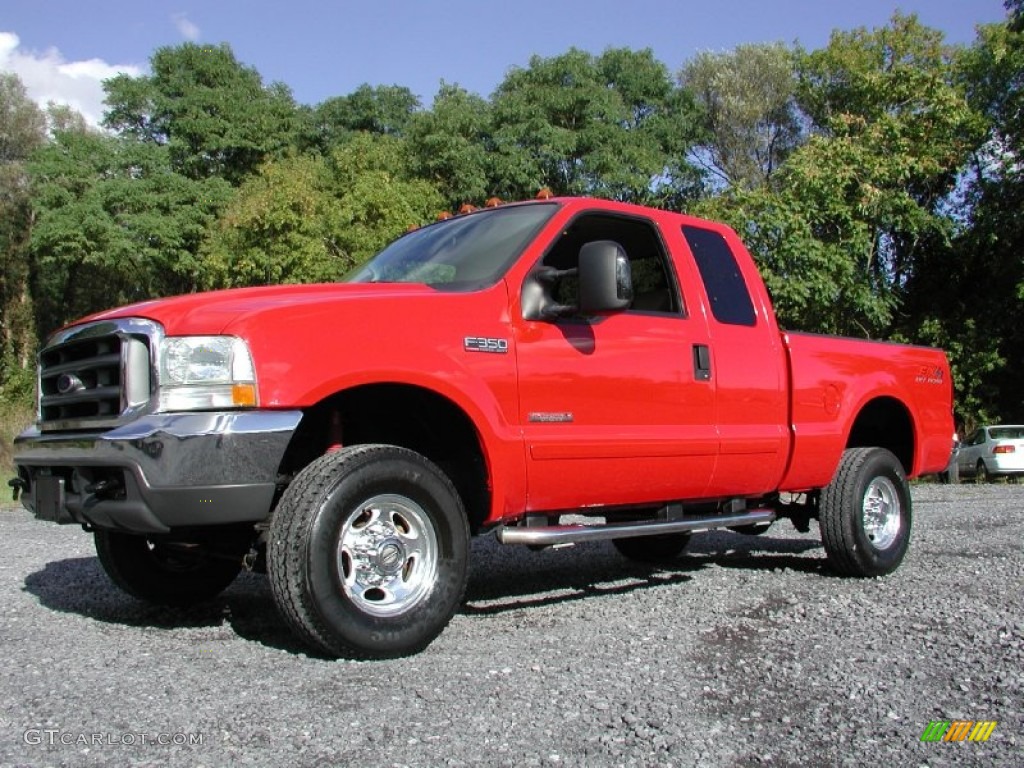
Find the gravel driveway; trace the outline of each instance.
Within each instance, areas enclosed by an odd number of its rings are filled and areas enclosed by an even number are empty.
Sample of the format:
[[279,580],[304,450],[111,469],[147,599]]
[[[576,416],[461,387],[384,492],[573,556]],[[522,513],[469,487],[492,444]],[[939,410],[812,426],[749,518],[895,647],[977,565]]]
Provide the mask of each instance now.
[[[816,530],[801,536],[785,521],[757,539],[728,533],[700,534],[672,568],[643,568],[623,560],[607,542],[532,553],[477,539],[467,602],[441,637],[419,657],[387,662],[329,661],[306,654],[277,617],[266,578],[245,574],[216,602],[189,610],[154,609],[118,592],[101,572],[89,537],[76,528],[39,523],[11,504],[0,509],[0,699],[0,764],[24,766],[523,766],[540,765],[611,766],[917,766],[1024,765],[1024,486],[915,486],[915,528],[908,558],[893,576],[875,580],[842,580],[828,574]],[[988,742],[921,742],[922,732],[933,720],[997,721]]]

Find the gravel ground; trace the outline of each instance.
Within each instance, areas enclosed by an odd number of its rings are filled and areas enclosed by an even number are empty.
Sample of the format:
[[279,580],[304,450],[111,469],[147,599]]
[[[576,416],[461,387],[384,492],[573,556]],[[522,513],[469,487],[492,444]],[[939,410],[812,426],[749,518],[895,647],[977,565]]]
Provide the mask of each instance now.
[[[306,654],[277,617],[266,578],[245,574],[216,602],[184,611],[154,609],[116,591],[100,570],[89,537],[76,528],[39,523],[11,504],[0,509],[0,699],[0,764],[10,766],[462,766],[923,766],[1024,764],[1024,565],[1020,519],[1024,509],[1024,486],[915,486],[915,528],[910,552],[899,572],[880,580],[846,580],[828,574],[816,530],[801,536],[785,521],[757,539],[726,533],[697,535],[685,557],[669,568],[642,568],[623,560],[607,542],[533,553],[478,538],[467,601],[443,635],[419,657],[389,662],[330,661]],[[926,743],[919,740],[930,720],[997,720],[998,725],[987,743]]]

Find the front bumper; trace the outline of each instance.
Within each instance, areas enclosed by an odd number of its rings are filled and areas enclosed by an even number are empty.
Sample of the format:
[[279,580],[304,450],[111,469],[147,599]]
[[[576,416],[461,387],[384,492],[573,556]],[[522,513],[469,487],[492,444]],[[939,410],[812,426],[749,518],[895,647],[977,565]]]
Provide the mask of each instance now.
[[258,410],[159,414],[145,416],[124,426],[101,432],[43,433],[32,427],[14,440],[15,463],[24,486],[23,504],[38,517],[60,523],[88,524],[100,528],[151,534],[165,533],[174,528],[260,521],[269,516],[278,484],[278,469],[293,433],[302,416],[301,411],[262,411]]

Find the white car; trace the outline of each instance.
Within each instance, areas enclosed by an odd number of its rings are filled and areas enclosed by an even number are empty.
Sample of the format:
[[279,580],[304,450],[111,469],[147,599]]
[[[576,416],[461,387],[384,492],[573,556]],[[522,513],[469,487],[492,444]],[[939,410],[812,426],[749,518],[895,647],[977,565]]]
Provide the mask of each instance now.
[[995,425],[982,427],[974,431],[960,447],[957,462],[961,477],[975,477],[978,482],[984,482],[1004,475],[1014,481],[1017,477],[1024,474],[1024,426],[1016,425]]

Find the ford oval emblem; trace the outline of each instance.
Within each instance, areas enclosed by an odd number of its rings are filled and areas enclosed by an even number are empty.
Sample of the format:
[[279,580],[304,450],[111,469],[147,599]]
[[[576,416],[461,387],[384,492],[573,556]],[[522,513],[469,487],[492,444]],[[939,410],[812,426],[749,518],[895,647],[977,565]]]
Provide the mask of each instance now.
[[85,389],[85,384],[78,377],[73,374],[69,374],[65,373],[60,376],[57,381],[57,390],[62,395],[68,395]]

